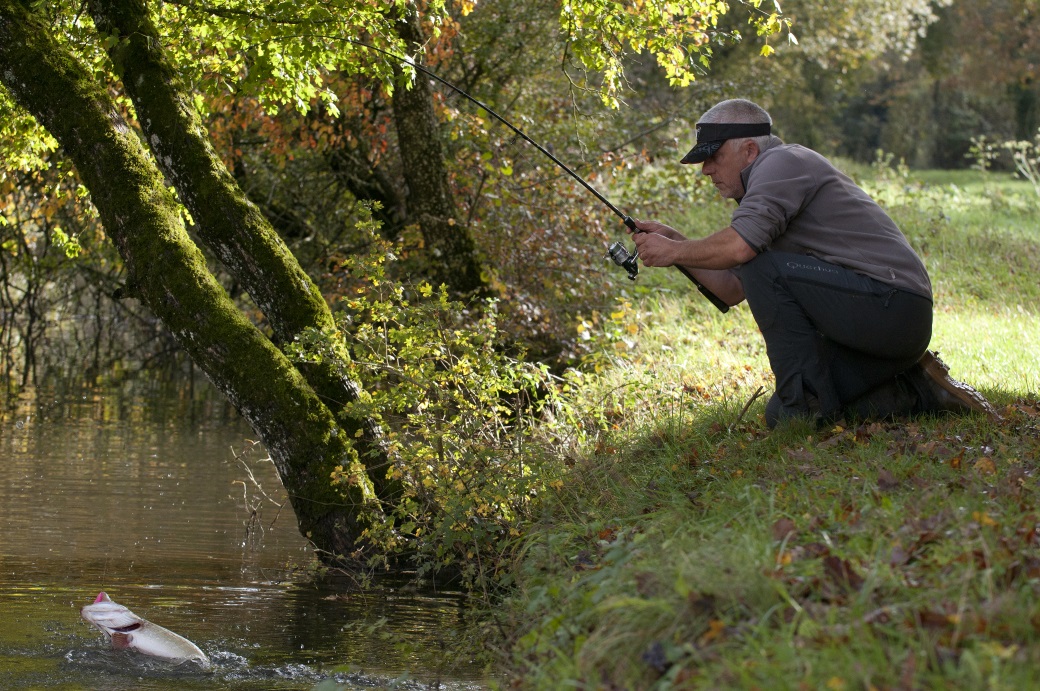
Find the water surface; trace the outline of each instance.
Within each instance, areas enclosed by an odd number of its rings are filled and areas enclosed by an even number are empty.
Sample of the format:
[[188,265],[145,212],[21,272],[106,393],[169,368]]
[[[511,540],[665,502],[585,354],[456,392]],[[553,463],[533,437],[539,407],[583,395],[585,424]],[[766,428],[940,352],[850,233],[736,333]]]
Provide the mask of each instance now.
[[[205,389],[174,390],[165,386],[141,384],[106,392],[82,389],[74,394],[32,391],[12,401],[0,414],[0,650],[0,688],[85,689],[309,689],[322,682],[333,687],[483,688],[488,680],[477,662],[447,654],[466,619],[461,596],[449,591],[417,590],[404,581],[358,592],[345,577],[315,578],[310,550],[297,529],[282,488],[262,448],[252,443],[253,433],[218,396]],[[189,638],[213,659],[213,669],[173,668],[130,653],[109,651],[102,635],[79,618],[79,608],[92,602],[100,589],[141,616]]]

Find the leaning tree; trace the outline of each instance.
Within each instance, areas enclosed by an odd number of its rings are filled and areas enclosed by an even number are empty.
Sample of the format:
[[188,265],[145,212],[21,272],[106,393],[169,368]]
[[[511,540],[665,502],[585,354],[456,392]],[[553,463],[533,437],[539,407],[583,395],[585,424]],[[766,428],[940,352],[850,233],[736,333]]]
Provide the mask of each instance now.
[[[415,57],[450,9],[440,2],[419,5],[345,0],[278,2],[224,0],[147,3],[142,0],[88,0],[84,3],[0,0],[0,150],[8,166],[32,167],[58,155],[72,163],[125,266],[126,281],[114,298],[138,300],[158,317],[192,359],[251,424],[271,454],[305,536],[328,558],[360,557],[365,552],[364,530],[398,492],[387,471],[392,464],[379,427],[365,416],[339,416],[340,408],[366,396],[359,384],[328,364],[304,364],[287,358],[284,348],[306,329],[335,330],[330,307],[262,213],[244,195],[214,149],[205,126],[205,94],[243,94],[271,107],[306,110],[320,100],[331,117],[339,115],[334,96],[323,84],[328,72],[347,69],[366,72],[391,94],[411,209],[422,232],[432,277],[462,293],[481,289],[481,272],[471,238],[457,222],[429,91],[404,62],[376,58],[358,43],[362,41]],[[606,101],[614,103],[623,84],[623,59],[627,51],[651,50],[676,84],[688,82],[727,4],[711,0],[623,6],[601,0],[586,0],[561,6],[561,35],[570,54],[605,76],[601,89]],[[270,326],[269,336],[240,312],[207,267],[204,248],[243,286]],[[753,14],[766,32],[780,29],[777,13]],[[740,3],[758,12],[761,0]],[[471,11],[475,4],[466,1],[456,11]]]

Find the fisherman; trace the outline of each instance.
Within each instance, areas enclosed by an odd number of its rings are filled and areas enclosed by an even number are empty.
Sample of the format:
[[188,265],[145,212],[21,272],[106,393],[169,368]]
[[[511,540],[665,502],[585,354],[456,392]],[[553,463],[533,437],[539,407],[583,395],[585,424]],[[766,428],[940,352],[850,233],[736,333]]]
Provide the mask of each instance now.
[[948,368],[929,347],[933,305],[930,279],[923,263],[895,223],[871,197],[821,155],[797,144],[786,144],[771,132],[772,119],[764,109],[747,99],[722,100],[704,114],[696,126],[696,144],[680,163],[700,163],[722,196],[738,202],[728,227],[701,238],[688,239],[667,224],[636,220],[635,244],[646,267],[682,266],[730,306],[746,300],[764,338],[776,388],[766,405],[765,418],[770,429],[786,419],[803,418],[825,425],[846,416],[858,418],[890,418],[922,413],[977,411],[999,420],[993,405],[971,387],[950,377]]

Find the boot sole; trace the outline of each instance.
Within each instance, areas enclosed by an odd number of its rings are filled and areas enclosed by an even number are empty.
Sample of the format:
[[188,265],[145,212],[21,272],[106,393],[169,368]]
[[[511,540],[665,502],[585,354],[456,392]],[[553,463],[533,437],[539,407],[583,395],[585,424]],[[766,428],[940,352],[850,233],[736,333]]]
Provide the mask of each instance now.
[[934,353],[926,352],[919,362],[924,372],[930,380],[952,396],[966,407],[974,411],[983,413],[995,420],[1002,419],[993,406],[977,391],[969,385],[954,379],[949,375],[949,368]]

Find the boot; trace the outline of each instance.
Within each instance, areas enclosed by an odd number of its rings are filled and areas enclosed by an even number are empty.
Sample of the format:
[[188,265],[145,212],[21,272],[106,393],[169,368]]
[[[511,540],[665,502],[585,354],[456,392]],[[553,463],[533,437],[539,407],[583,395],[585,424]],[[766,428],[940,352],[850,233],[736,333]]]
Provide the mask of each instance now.
[[950,412],[962,414],[979,411],[995,421],[1003,420],[996,410],[980,393],[970,386],[950,377],[948,366],[938,358],[938,352],[926,351],[919,361],[908,369],[904,374],[920,396],[920,407],[918,412]]
[[906,418],[920,410],[920,396],[905,374],[901,374],[845,405],[844,410],[847,417],[851,420],[862,420],[871,419],[878,420]]

